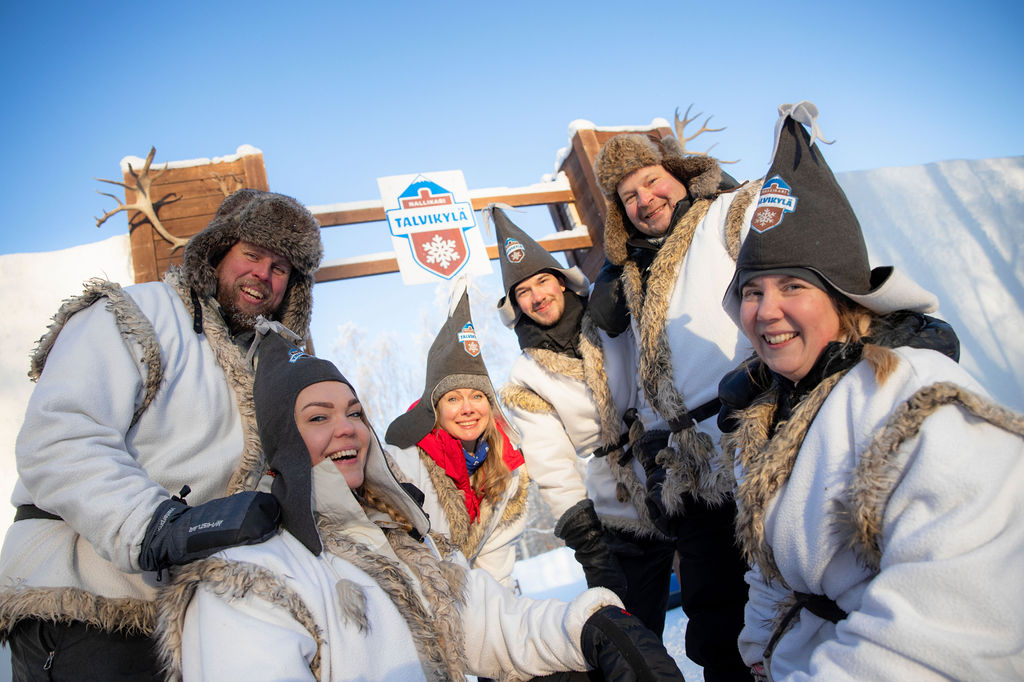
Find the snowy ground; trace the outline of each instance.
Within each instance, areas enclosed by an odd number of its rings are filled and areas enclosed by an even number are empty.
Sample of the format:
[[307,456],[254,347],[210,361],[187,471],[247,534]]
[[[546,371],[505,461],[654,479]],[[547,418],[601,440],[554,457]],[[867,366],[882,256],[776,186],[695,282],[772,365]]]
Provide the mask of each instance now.
[[[561,548],[528,559],[517,561],[513,570],[513,574],[523,594],[535,598],[554,598],[568,601],[587,588],[582,568],[574,559],[572,549]],[[676,661],[687,682],[703,682],[702,668],[688,659],[685,654],[685,630],[687,618],[679,607],[667,612],[663,640],[668,651]]]

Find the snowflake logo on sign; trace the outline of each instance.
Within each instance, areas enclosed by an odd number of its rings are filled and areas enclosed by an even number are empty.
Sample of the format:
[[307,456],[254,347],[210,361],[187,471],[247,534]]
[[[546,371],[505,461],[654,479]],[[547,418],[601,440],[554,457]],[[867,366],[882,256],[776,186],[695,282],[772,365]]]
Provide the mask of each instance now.
[[437,264],[440,268],[445,269],[460,258],[455,240],[446,240],[442,238],[440,234],[435,234],[431,241],[421,245],[425,253],[425,261],[429,264]]
[[407,187],[398,197],[399,207],[385,211],[392,235],[409,239],[411,254],[417,265],[440,277],[451,279],[468,263],[469,247],[464,232],[475,225],[472,208],[468,202],[455,202],[453,193],[438,184],[425,179],[419,179]]
[[758,233],[763,233],[779,225],[782,221],[785,214],[794,212],[797,204],[797,197],[793,196],[790,187],[779,175],[775,175],[764,183],[751,222],[750,228]]

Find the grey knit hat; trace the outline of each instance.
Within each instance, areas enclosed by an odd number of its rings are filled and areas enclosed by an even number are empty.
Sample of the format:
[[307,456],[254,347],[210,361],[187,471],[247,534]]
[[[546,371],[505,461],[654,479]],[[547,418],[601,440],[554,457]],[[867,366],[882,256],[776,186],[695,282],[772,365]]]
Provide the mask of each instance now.
[[503,281],[504,294],[497,305],[501,320],[506,327],[513,328],[521,315],[520,307],[515,303],[514,288],[522,281],[542,271],[549,271],[559,274],[567,287],[582,297],[586,299],[590,282],[578,267],[565,268],[548,252],[510,220],[503,209],[494,203],[483,209],[485,215],[491,214],[495,227],[499,260]]
[[722,175],[718,162],[710,157],[698,155],[687,156],[676,137],[666,136],[659,141],[651,135],[624,132],[609,139],[595,157],[594,170],[598,183],[605,195],[607,210],[604,229],[604,247],[608,260],[617,265],[624,263],[628,256],[627,241],[638,232],[626,215],[617,192],[618,184],[627,176],[635,171],[648,166],[661,165],[686,187],[690,200],[713,198],[718,190]]
[[419,442],[434,428],[436,420],[436,405],[446,392],[459,388],[473,388],[481,391],[488,397],[492,411],[514,444],[518,441],[500,408],[482,356],[479,342],[471,319],[468,292],[463,290],[449,316],[437,335],[428,352],[425,384],[423,394],[416,405],[393,421],[388,427],[385,437],[386,442],[402,448],[409,447]]
[[[801,277],[826,290],[831,289],[879,314],[903,310],[930,312],[937,308],[937,298],[888,266],[871,269],[859,221],[815,141],[822,138],[816,122],[817,108],[807,101],[794,105],[786,104],[779,107],[775,150],[752,217],[749,231],[739,252],[734,276],[726,292],[722,306],[739,326],[740,292],[744,284],[755,276],[766,274],[786,274]],[[812,130],[813,137],[805,130],[804,124]]]
[[[312,506],[312,472],[311,457],[295,422],[294,407],[300,392],[306,387],[319,382],[336,381],[348,385],[355,395],[355,389],[333,363],[307,354],[292,346],[276,332],[263,330],[259,342],[253,394],[259,435],[274,479],[271,492],[281,505],[283,526],[314,554],[320,555],[322,546]],[[364,484],[402,511],[423,536],[429,529],[429,522],[418,505],[400,484],[389,467],[373,428],[366,422],[370,435],[364,474]]]
[[241,189],[226,197],[206,228],[191,238],[184,248],[182,269],[183,279],[200,297],[216,298],[218,283],[216,269],[224,255],[239,241],[246,241],[287,258],[292,266],[292,272],[283,301],[274,317],[301,336],[308,335],[312,306],[313,274],[319,266],[323,253],[319,224],[311,212],[292,197],[253,189]]

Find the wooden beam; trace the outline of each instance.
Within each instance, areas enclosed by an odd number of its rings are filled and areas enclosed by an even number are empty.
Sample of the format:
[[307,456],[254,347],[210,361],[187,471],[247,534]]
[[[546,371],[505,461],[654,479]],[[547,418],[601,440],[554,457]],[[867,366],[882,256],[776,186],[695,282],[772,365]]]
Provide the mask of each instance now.
[[[520,189],[498,188],[469,192],[473,210],[480,210],[492,203],[504,203],[514,207],[573,202],[574,198],[567,182],[549,183],[555,187],[543,190],[539,184]],[[382,200],[316,207],[309,207],[323,228],[324,227],[382,221],[386,219],[385,211]]]
[[[399,271],[397,258],[387,253],[381,253],[357,259],[342,259],[333,263],[328,263],[321,267],[314,275],[316,283],[322,283],[364,276],[382,274]],[[544,239],[538,240],[538,244],[550,252],[555,252],[590,248],[592,244],[589,234],[581,233],[565,233]],[[486,247],[489,259],[493,260],[498,258],[498,246],[494,244]]]

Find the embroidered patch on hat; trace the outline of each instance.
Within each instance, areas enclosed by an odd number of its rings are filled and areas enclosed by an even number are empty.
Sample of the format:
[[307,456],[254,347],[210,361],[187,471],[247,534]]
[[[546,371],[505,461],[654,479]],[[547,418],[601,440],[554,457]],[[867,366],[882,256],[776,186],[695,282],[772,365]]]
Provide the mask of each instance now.
[[473,357],[479,356],[480,352],[480,345],[476,335],[475,330],[471,322],[467,322],[458,333],[457,337],[466,352]]
[[507,260],[511,263],[519,263],[525,256],[525,248],[518,240],[511,238],[506,238],[504,245],[504,249]]
[[297,349],[291,349],[289,352],[289,363],[294,363],[303,358],[311,358],[314,357]]
[[790,186],[778,175],[774,175],[764,183],[750,225],[751,229],[759,233],[763,233],[779,225],[782,221],[785,213],[794,213],[798,197],[792,195]]

